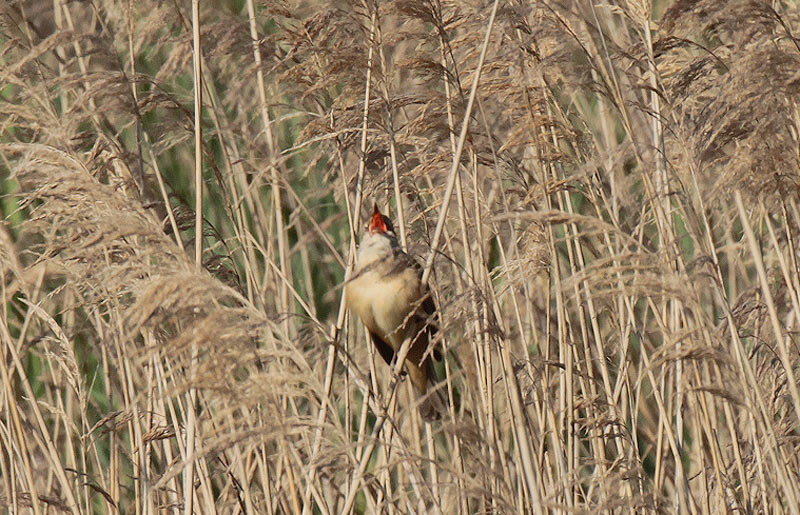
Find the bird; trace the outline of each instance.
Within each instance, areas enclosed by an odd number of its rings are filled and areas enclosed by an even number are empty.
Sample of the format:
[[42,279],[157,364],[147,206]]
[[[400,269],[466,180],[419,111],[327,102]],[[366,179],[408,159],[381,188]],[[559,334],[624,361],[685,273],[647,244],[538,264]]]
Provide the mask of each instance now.
[[371,219],[358,247],[353,274],[346,284],[345,293],[348,307],[362,322],[366,328],[373,344],[384,361],[391,367],[406,338],[411,338],[412,342],[403,367],[421,400],[419,410],[424,421],[430,422],[440,419],[447,409],[447,399],[440,388],[428,393],[429,386],[439,383],[432,358],[441,360],[441,354],[434,345],[434,338],[438,330],[434,319],[436,307],[427,286],[421,281],[421,270],[419,264],[401,248],[390,219],[382,214],[375,202]]

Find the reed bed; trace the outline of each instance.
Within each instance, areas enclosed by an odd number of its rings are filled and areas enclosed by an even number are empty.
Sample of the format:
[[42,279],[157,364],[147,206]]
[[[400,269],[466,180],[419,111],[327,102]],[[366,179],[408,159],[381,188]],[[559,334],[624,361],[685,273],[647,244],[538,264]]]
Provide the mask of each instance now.
[[[0,505],[12,513],[721,513],[800,513],[800,272],[800,154],[800,10],[795,2],[738,0],[486,1],[463,0],[263,1],[77,1],[11,0],[0,5],[0,290],[1,298]],[[408,382],[376,357],[359,322],[347,315],[341,294],[372,202],[389,211],[409,251],[424,265],[436,301],[444,359],[437,367],[452,407],[447,417],[430,425],[420,420]]]

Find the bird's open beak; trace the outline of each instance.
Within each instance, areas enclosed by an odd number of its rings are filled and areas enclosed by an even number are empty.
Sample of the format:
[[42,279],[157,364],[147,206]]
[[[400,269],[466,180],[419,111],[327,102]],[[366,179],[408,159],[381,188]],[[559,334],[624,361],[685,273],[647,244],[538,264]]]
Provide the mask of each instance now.
[[388,228],[382,214],[379,210],[377,203],[374,203],[374,208],[372,218],[368,229],[370,233],[377,233],[375,232],[383,233],[387,232]]

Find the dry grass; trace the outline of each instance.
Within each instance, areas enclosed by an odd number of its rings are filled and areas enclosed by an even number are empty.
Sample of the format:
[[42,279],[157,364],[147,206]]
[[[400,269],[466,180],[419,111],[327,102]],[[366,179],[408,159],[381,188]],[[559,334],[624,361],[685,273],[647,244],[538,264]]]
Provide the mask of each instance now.
[[[194,20],[191,2],[59,2],[28,0],[0,4],[1,281],[0,503],[14,513],[595,513],[800,513],[800,348],[800,277],[798,264],[800,157],[800,9],[792,2],[749,1],[491,2],[416,0],[345,2],[205,1]],[[341,289],[366,207],[373,199],[390,208],[409,250],[429,266],[447,353],[440,370],[455,407],[449,418],[428,426],[418,418],[407,383],[376,359],[362,328],[342,310]],[[195,71],[202,83],[202,101],[192,86]]]

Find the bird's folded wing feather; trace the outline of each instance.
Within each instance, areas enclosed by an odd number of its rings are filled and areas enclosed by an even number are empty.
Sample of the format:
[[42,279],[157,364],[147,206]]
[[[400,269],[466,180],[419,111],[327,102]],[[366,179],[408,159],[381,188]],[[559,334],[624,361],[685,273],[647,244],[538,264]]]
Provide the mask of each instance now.
[[[432,342],[438,330],[435,318],[436,311],[436,307],[431,294],[427,285],[422,285],[423,295],[421,302],[422,311],[426,316],[424,321],[428,335],[428,342]],[[414,270],[421,281],[422,273],[422,268],[417,260],[416,260],[408,254],[399,249],[395,254],[396,265],[393,270],[398,272],[410,268]],[[442,359],[442,355],[439,349],[439,345],[435,345],[431,353],[438,362]]]

